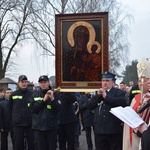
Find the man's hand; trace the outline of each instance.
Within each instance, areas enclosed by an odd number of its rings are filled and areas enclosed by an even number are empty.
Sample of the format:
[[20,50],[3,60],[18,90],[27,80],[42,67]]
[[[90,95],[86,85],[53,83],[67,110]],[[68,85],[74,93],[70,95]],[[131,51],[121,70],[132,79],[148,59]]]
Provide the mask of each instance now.
[[100,88],[97,93],[99,94],[97,95],[102,95],[103,98],[107,97],[105,96],[107,95],[105,90],[101,88]]
[[48,90],[43,99],[43,101],[47,101],[48,98],[52,99],[50,100],[53,101],[54,99],[53,91],[52,90]]
[[142,133],[146,130],[147,130],[148,126],[144,123],[138,127],[139,132]]

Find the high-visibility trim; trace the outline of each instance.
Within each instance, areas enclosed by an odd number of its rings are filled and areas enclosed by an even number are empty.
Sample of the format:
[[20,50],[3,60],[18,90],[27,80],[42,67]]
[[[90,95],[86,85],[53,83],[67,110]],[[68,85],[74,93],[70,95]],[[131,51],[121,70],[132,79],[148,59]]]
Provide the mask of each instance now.
[[19,99],[23,99],[23,96],[17,95],[13,96],[12,97],[13,100]]
[[30,107],[30,103],[28,103],[27,106]]
[[38,101],[41,100],[42,102],[43,98],[41,97],[36,97],[35,96],[34,101]]
[[47,109],[52,109],[51,106],[52,105],[47,105]]
[[139,90],[135,90],[131,91],[132,94],[141,93],[141,91]]

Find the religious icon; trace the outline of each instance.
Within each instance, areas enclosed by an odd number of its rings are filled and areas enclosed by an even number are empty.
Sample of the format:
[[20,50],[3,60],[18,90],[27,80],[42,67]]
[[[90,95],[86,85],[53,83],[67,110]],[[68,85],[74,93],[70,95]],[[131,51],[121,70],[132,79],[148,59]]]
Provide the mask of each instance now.
[[[104,45],[108,43],[108,34],[106,37],[105,32],[107,33],[109,31],[103,31],[107,29],[107,25],[104,29],[104,19],[103,17],[101,18],[99,13],[96,13],[94,19],[91,15],[91,17],[86,14],[86,18],[81,18],[73,14],[68,18],[68,14],[65,20],[65,16],[59,20],[59,14],[56,18],[56,23],[59,22],[59,25],[61,25],[60,30],[56,32],[56,73],[58,82],[62,84],[59,85],[66,86],[77,86],[76,82],[77,83],[87,83],[83,85],[94,85],[93,82],[96,85],[101,82],[101,75],[103,72],[108,70],[108,45]],[[58,33],[61,33],[61,40],[59,36],[58,38]],[[59,76],[58,78],[58,69],[59,70],[60,70]],[[105,35],[106,39],[103,39],[103,35]],[[58,43],[59,38],[61,41]],[[107,62],[104,63],[104,59]],[[58,51],[60,52],[58,55]],[[57,19],[58,16],[58,20]]]
[[[92,80],[98,81],[100,78],[101,68],[100,61],[100,56],[101,44],[96,41],[95,40],[95,36],[96,34],[94,29],[92,25],[87,22],[83,21],[79,21],[77,22],[76,22],[72,25],[71,26],[68,31],[68,36],[67,38],[69,43],[72,47],[73,55],[73,60],[74,60],[71,68],[69,72],[70,72],[70,80],[73,81],[94,81]],[[95,48],[96,46],[96,50]]]

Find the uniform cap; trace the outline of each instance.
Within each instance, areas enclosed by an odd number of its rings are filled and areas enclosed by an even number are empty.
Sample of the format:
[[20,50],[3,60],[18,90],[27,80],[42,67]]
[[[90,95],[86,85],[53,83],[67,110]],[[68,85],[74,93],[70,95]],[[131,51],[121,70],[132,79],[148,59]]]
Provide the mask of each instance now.
[[142,77],[149,78],[150,78],[150,61],[148,59],[142,58],[137,65],[137,68],[138,78]]
[[115,83],[116,82],[116,78],[115,77],[112,79]]
[[18,79],[18,81],[27,80],[29,80],[26,78],[28,77],[24,75],[20,75]]
[[48,76],[44,75],[42,75],[41,77],[40,75],[38,82],[43,81],[49,81],[49,80]]
[[115,77],[116,75],[110,72],[104,72],[106,73],[102,74],[102,80],[111,80],[115,81],[117,79]]

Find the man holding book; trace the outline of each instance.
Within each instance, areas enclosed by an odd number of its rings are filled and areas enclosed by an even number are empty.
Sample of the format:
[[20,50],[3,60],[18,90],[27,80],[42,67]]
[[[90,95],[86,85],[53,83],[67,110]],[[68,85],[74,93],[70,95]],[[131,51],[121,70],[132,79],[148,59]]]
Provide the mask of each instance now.
[[[141,136],[141,144],[142,150],[150,150],[150,127],[149,127],[144,123],[137,128],[134,130],[138,130],[142,135]],[[150,111],[150,107],[149,109],[150,103],[150,98],[149,100],[141,109],[144,113],[145,110]],[[147,82],[147,88],[149,95],[150,93],[150,78]]]
[[[150,95],[148,91],[148,82],[150,78],[150,63],[147,59],[143,58],[144,59],[141,59],[137,65],[138,79],[138,84],[141,91],[141,93],[136,95],[133,99],[130,106],[136,111],[134,112],[138,112],[139,109],[145,105],[150,98]],[[141,148],[140,138],[141,136],[140,132],[138,130],[134,130],[127,125],[125,123],[124,128],[123,145],[123,150],[140,150]],[[147,109],[140,114],[139,114],[142,119],[147,123],[149,122],[150,115],[150,111]]]

